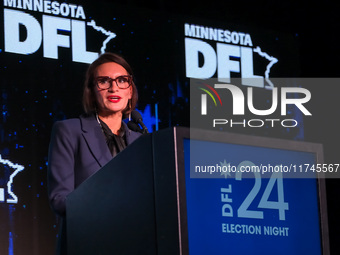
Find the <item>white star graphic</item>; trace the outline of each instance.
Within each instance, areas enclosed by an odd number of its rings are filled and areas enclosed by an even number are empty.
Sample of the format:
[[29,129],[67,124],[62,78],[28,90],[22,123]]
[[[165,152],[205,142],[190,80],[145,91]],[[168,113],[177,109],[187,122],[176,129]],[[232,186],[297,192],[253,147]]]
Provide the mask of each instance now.
[[229,172],[230,167],[230,164],[226,162],[226,160],[223,161],[225,162],[220,162],[220,164],[223,169],[224,166],[226,170],[227,168],[227,171],[221,171],[221,175],[224,175],[225,177],[225,179],[227,179],[229,175],[231,178],[230,170]]

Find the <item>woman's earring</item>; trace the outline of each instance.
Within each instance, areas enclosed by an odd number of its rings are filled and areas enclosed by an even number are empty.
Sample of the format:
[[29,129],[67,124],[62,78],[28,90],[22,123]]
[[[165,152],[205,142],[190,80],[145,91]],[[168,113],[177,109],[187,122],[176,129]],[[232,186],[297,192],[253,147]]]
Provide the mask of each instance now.
[[131,114],[132,106],[130,98],[128,102],[130,112],[129,115],[129,121],[131,121]]

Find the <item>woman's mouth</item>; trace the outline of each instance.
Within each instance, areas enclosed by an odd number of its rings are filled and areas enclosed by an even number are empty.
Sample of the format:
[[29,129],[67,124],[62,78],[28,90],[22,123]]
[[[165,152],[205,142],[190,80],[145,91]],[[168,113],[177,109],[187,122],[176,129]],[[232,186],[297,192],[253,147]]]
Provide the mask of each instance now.
[[108,96],[107,99],[111,102],[116,103],[120,101],[121,99],[121,97],[119,96],[114,95],[112,96]]

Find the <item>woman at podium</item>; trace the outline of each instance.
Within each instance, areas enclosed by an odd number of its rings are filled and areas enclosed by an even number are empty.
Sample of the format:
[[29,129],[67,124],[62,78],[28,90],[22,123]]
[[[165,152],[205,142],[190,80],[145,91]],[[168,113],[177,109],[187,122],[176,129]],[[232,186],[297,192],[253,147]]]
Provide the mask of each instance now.
[[[111,53],[104,53],[97,58],[89,67],[87,71],[83,91],[83,105],[85,113],[78,118],[65,120],[56,122],[53,126],[49,150],[48,175],[48,189],[50,205],[55,213],[64,219],[66,211],[66,200],[68,195],[79,185],[96,172],[113,158],[117,154],[139,137],[142,134],[130,130],[122,120],[127,118],[136,105],[138,98],[137,89],[134,83],[133,78],[132,70],[129,64],[121,56]],[[65,239],[65,224],[62,224],[61,233],[59,237],[58,254],[66,254]]]

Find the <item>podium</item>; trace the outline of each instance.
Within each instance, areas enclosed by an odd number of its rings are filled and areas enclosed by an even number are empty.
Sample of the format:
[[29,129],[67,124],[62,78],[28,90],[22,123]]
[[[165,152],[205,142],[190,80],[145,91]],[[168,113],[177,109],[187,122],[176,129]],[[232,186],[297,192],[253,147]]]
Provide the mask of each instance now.
[[318,173],[305,171],[302,167],[320,165],[323,161],[322,145],[318,144],[212,131],[175,127],[143,136],[134,142],[70,194],[67,199],[67,242],[69,255],[105,254],[192,255],[224,255],[227,251],[229,255],[250,254],[260,255],[267,254],[299,255],[304,254],[315,255],[329,255],[327,215],[324,179],[318,177]]
[[184,163],[177,160],[178,141],[176,141],[176,133],[180,132],[188,134],[188,130],[184,128],[173,128],[142,136],[120,153],[101,169],[82,184],[67,197],[67,243],[69,255],[104,254],[149,254],[180,254],[180,243],[178,205],[176,178],[176,170]]

